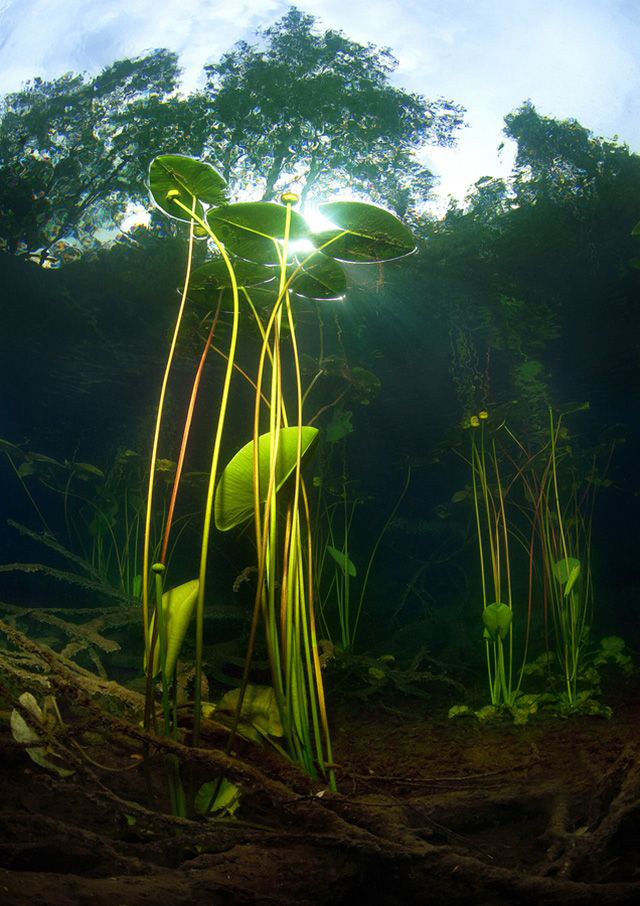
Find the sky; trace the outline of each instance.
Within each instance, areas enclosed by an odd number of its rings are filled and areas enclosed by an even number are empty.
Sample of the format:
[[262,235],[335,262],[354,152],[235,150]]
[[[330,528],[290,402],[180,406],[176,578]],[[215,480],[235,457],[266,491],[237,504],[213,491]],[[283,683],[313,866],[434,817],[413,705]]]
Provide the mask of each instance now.
[[[627,143],[633,151],[640,151],[640,0],[347,0],[297,0],[296,7],[319,18],[319,26],[341,30],[354,41],[389,47],[400,63],[392,79],[399,86],[430,98],[444,97],[467,107],[466,123],[455,149],[428,149],[425,160],[439,178],[439,206],[451,195],[460,200],[479,177],[508,175],[514,159],[511,142],[500,151],[504,116],[529,98],[542,115],[575,119],[595,134]],[[0,0],[0,94],[15,90],[32,77],[54,78],[68,71],[95,73],[116,59],[138,55],[157,47],[166,47],[179,53],[187,91],[202,83],[202,65],[216,60],[238,40],[256,41],[255,29],[266,27],[284,15],[291,4],[275,0],[53,0]]]

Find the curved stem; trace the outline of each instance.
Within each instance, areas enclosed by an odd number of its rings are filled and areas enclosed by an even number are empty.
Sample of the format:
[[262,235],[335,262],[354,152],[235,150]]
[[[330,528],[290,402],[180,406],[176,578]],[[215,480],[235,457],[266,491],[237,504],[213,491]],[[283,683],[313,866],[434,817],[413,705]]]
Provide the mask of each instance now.
[[163,416],[165,399],[169,376],[175,352],[179,332],[186,303],[193,258],[194,234],[195,222],[194,218],[197,201],[194,195],[191,211],[186,209],[190,216],[190,226],[187,265],[181,300],[162,382],[153,440],[147,494],[147,505],[145,521],[142,574],[142,599],[145,651],[149,653],[149,572],[151,524],[155,473],[161,424]]

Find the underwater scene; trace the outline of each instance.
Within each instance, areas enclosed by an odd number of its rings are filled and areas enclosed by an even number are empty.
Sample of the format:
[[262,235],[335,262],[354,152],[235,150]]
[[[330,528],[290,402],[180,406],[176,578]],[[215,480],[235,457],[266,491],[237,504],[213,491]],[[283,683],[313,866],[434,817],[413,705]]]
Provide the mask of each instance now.
[[[474,129],[474,87],[448,100],[434,88],[425,56],[405,89],[402,51],[344,25],[332,4],[246,4],[246,29],[231,21],[221,4],[191,3],[190,14],[222,49],[204,53],[191,87],[183,81],[188,55],[150,24],[151,7],[128,12],[140,43],[52,73],[22,55],[20,80],[0,100],[0,491],[0,904],[323,906],[327,905],[640,903],[640,593],[638,449],[640,434],[640,160],[623,135],[607,139],[571,115],[552,115],[525,93],[499,116],[501,171],[471,176],[461,195],[438,190],[438,160],[446,167]],[[26,2],[29,42],[46,4]],[[2,53],[19,12],[8,3]],[[454,25],[470,5],[455,3]]]

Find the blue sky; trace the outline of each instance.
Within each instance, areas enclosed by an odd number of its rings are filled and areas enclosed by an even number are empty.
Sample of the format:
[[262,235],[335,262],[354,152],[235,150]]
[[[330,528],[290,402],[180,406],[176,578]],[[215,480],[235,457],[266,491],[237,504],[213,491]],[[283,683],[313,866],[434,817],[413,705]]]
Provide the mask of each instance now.
[[[352,40],[390,47],[401,63],[393,79],[404,88],[432,97],[444,96],[466,106],[468,127],[463,131],[457,150],[431,149],[426,159],[441,180],[440,194],[463,197],[467,188],[482,175],[506,175],[513,160],[509,145],[498,155],[503,116],[530,98],[541,113],[561,118],[574,118],[598,135],[621,140],[640,152],[640,0],[347,0],[298,0],[297,7],[320,18],[322,26],[343,30]],[[114,60],[160,46],[178,51],[185,74],[185,89],[199,84],[203,63],[216,59],[238,39],[255,40],[255,29],[272,23],[286,12],[290,3],[268,0],[113,0],[0,0],[0,93],[11,91],[33,76],[54,77],[68,71],[95,72]]]

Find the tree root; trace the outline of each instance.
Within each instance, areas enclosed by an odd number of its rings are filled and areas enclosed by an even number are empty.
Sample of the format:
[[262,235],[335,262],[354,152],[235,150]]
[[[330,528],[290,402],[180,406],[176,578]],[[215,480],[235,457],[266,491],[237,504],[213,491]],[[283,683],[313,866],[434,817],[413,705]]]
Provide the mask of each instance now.
[[[45,687],[69,711],[68,725],[54,732],[43,731],[47,743],[76,773],[65,780],[38,772],[34,778],[42,794],[37,809],[0,813],[0,820],[10,828],[0,849],[4,866],[17,871],[27,858],[55,861],[56,843],[88,860],[86,872],[89,876],[164,876],[168,869],[181,872],[185,895],[205,875],[229,893],[228,871],[244,855],[268,852],[262,871],[272,871],[272,862],[297,851],[321,865],[338,864],[341,883],[362,890],[363,879],[370,878],[371,889],[388,889],[388,902],[436,903],[614,904],[640,901],[640,882],[627,872],[627,881],[596,883],[594,866],[611,862],[612,847],[629,821],[640,820],[640,767],[635,748],[625,750],[594,791],[576,802],[546,779],[536,788],[523,789],[522,784],[495,788],[493,773],[451,779],[448,792],[442,778],[433,794],[402,778],[376,778],[408,792],[393,798],[388,791],[367,792],[367,782],[352,775],[353,793],[335,794],[274,753],[239,741],[234,755],[223,752],[227,730],[210,722],[203,722],[203,747],[194,748],[144,730],[140,724],[143,698],[89,672],[0,621],[0,629],[10,646],[0,651],[0,690],[10,706],[29,685],[40,695]],[[144,749],[154,770],[169,758],[179,761],[186,777],[212,779],[223,775],[243,789],[243,820],[175,817],[141,802],[142,782],[127,785],[128,770]],[[534,869],[499,866],[489,845],[480,845],[464,827],[475,821],[526,807],[548,819],[539,840],[541,859]],[[297,892],[282,890],[278,903],[307,902],[300,893],[304,875],[296,875]],[[85,827],[75,821],[75,802],[83,802],[94,823]],[[240,880],[233,879],[235,902],[254,902]],[[50,812],[52,802],[68,802],[73,819]],[[334,902],[317,890],[315,903]]]

